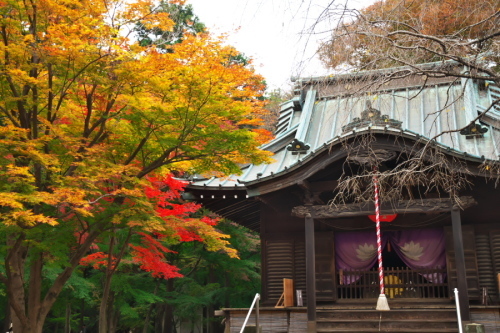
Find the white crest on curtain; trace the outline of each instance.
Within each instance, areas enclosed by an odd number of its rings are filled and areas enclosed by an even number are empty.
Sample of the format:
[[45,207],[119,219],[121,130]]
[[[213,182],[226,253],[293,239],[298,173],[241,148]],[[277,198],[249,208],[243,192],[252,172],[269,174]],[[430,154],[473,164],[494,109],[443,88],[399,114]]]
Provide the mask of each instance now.
[[401,252],[408,258],[412,260],[419,261],[421,256],[423,255],[423,247],[418,242],[416,243],[412,241],[409,242],[411,243],[405,243],[401,248]]
[[374,245],[365,243],[364,246],[360,244],[356,250],[357,255],[356,255],[360,260],[365,261],[372,260],[376,255],[376,250]]

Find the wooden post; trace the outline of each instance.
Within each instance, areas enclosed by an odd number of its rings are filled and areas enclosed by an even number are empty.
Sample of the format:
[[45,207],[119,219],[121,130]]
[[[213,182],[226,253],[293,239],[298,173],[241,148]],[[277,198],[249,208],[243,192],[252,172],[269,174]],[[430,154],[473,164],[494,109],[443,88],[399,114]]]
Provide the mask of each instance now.
[[306,277],[307,299],[307,333],[316,333],[316,288],[315,265],[315,241],[314,220],[310,214],[306,214],[305,219],[305,231],[306,253]]
[[460,211],[458,207],[454,206],[451,211],[452,226],[453,238],[455,257],[455,264],[457,272],[457,286],[459,293],[459,295],[461,318],[464,321],[470,321],[470,314],[468,290],[467,284],[466,273],[465,259],[463,245],[463,241],[461,223]]

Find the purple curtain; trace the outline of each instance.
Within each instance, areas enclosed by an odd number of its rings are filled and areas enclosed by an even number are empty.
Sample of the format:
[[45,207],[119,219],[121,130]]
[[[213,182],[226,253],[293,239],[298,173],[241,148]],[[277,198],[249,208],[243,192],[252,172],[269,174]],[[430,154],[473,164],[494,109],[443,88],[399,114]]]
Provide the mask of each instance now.
[[[446,268],[445,237],[443,229],[425,229],[423,230],[409,230],[393,232],[390,237],[390,241],[395,251],[405,264],[412,269],[431,269],[435,268],[442,269]],[[422,274],[426,279],[433,283],[444,283],[445,273],[434,273],[432,274]]]
[[[357,270],[364,271],[368,270],[376,263],[377,257],[377,252],[376,235],[375,231],[353,232],[335,233],[336,268],[346,271],[353,271]],[[350,284],[356,282],[360,276],[344,275],[342,282],[345,284]],[[385,247],[387,239],[383,234],[382,241],[382,246]]]
[[[384,248],[389,241],[398,255],[409,268],[413,269],[428,269],[437,268],[444,269],[446,265],[445,244],[444,233],[442,229],[426,229],[422,230],[410,230],[382,233],[382,245]],[[375,227],[373,231],[335,233],[336,266],[337,270],[351,271],[362,270],[369,270],[373,267],[377,260],[376,255],[377,249]],[[423,276],[431,282],[436,283],[443,283],[445,276],[443,273],[423,274]],[[350,284],[356,282],[360,277],[355,275],[344,275],[342,282],[345,284]]]

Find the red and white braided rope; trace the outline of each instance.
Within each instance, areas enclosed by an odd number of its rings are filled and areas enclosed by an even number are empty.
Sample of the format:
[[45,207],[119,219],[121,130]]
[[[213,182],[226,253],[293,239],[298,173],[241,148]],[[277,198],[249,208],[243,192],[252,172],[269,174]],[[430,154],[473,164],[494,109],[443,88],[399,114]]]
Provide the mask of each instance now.
[[385,294],[384,275],[382,259],[382,243],[381,238],[380,215],[379,191],[378,181],[377,174],[373,174],[373,178],[375,197],[375,205],[376,225],[377,247],[378,264],[378,268],[380,288],[380,294]]

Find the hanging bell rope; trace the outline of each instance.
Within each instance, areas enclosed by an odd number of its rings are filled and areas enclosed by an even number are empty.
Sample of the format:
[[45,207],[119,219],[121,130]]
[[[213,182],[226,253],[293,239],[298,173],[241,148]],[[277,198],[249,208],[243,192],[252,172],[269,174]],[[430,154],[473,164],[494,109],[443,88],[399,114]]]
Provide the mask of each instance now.
[[390,310],[385,293],[384,274],[382,258],[382,243],[381,238],[380,215],[379,188],[377,173],[377,168],[374,168],[373,180],[374,188],[375,209],[376,225],[377,247],[378,269],[379,276],[380,294],[377,303],[377,310],[385,311]]

